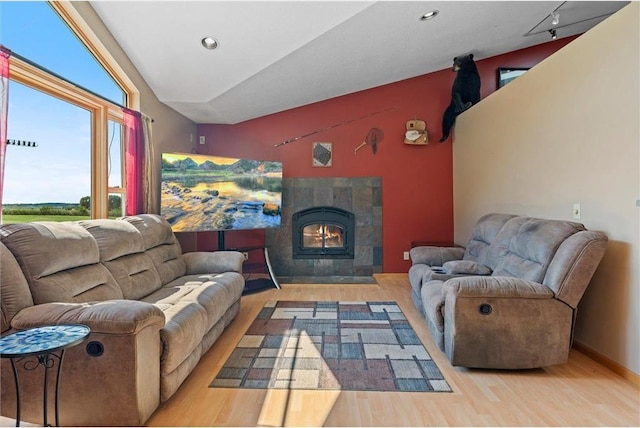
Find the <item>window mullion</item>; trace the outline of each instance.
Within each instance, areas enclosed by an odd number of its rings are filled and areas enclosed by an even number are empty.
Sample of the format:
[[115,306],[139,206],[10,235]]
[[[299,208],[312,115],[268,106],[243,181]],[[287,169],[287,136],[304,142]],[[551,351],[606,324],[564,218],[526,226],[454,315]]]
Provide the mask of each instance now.
[[108,115],[108,108],[100,107],[93,111],[92,120],[92,167],[93,171],[92,178],[92,196],[91,200],[92,208],[92,217],[97,218],[108,218]]

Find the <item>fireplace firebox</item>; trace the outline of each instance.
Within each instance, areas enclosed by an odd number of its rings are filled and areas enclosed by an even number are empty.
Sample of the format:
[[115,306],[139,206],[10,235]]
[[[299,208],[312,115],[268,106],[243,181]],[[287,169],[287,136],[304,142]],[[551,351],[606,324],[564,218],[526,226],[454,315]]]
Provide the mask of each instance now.
[[312,207],[295,213],[292,217],[292,233],[293,259],[321,259],[325,258],[340,259],[353,259],[355,242],[355,222],[353,214],[345,210],[333,207]]

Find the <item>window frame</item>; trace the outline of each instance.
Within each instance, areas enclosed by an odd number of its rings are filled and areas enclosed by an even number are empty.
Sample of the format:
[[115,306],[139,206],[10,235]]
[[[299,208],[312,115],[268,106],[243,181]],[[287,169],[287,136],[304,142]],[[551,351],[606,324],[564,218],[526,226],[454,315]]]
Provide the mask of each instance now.
[[[109,194],[120,194],[124,201],[126,186],[124,159],[121,158],[122,187],[109,187],[108,182],[108,128],[109,120],[123,124],[123,113],[121,107],[40,69],[14,56],[10,56],[10,81],[14,81],[87,110],[91,113],[91,218],[108,218],[108,202]],[[135,86],[88,25],[69,1],[48,2],[61,19],[86,47],[103,68],[123,91],[127,99],[126,106],[132,109],[139,109],[139,92]]]

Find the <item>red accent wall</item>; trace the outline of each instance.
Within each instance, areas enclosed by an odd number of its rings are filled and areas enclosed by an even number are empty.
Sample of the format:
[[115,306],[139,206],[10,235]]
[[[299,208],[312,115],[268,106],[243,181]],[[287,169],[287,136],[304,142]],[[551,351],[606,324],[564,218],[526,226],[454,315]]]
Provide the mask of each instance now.
[[[284,177],[348,177],[381,176],[383,189],[383,269],[385,273],[407,272],[411,262],[403,260],[403,252],[410,249],[411,241],[451,241],[453,237],[452,137],[440,144],[442,114],[450,102],[450,93],[455,74],[447,69],[436,72],[258,118],[234,125],[198,124],[198,136],[206,136],[206,145],[197,145],[198,153],[243,158],[282,161]],[[479,61],[477,65],[481,76],[481,93],[482,99],[496,90],[496,71],[498,67],[531,67],[574,39],[566,38]],[[406,122],[416,118],[426,121],[430,144],[426,146],[411,146],[403,143]],[[208,232],[181,236],[180,240],[185,250],[214,250],[217,246],[217,234]],[[311,149],[313,141],[333,142],[333,167],[312,167]],[[226,248],[264,243],[264,231],[232,231],[226,233]],[[377,152],[373,154],[371,147],[364,147],[355,155],[354,150],[373,126],[384,131],[384,138],[379,142]],[[280,142],[337,124],[360,118],[377,112],[381,112],[278,147]]]

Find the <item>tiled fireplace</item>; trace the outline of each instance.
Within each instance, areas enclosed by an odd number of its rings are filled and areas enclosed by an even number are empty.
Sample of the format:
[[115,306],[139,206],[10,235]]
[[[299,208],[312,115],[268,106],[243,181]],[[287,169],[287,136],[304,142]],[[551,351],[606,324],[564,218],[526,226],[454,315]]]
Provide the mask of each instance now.
[[266,243],[275,275],[281,277],[369,276],[382,272],[382,192],[381,177],[366,177],[344,178],[284,178],[283,184],[282,223],[280,229],[266,229]]

